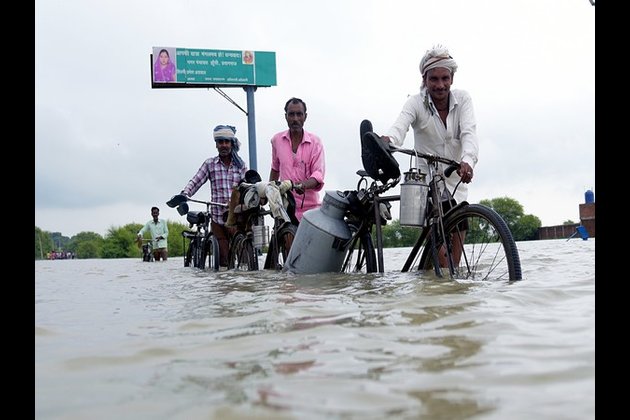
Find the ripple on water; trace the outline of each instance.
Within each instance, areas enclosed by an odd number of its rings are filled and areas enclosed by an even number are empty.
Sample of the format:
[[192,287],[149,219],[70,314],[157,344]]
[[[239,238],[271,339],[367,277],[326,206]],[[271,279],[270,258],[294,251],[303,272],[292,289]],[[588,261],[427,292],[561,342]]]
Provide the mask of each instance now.
[[142,263],[139,259],[42,261],[35,263],[36,411],[37,418],[88,418],[97,411],[103,418],[318,418],[477,418],[481,419],[528,418],[592,418],[594,414],[594,329],[595,306],[594,239],[518,242],[524,276],[521,282],[448,281],[427,273],[400,273],[408,249],[386,249],[385,273],[296,276],[269,270],[254,272],[227,271],[216,273],[185,268],[180,257],[162,263]]

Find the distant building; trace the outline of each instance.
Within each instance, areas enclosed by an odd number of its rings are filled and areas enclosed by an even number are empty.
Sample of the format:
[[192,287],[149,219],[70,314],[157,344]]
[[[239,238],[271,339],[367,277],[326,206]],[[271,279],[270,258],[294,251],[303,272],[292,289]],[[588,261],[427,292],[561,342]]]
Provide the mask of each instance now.
[[538,239],[557,239],[568,238],[576,232],[577,227],[581,225],[585,227],[589,237],[595,237],[595,204],[593,192],[591,190],[587,190],[585,194],[585,203],[579,204],[580,223],[542,227],[538,229]]
[[580,217],[581,224],[585,227],[590,237],[595,237],[595,203],[593,202],[591,203],[585,203],[579,205]]

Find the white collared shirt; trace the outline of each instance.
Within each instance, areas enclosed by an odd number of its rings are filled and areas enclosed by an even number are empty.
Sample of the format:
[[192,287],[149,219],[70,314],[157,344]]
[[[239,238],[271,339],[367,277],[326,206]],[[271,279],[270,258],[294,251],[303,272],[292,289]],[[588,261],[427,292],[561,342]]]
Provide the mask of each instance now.
[[[386,133],[395,145],[402,146],[409,127],[413,127],[414,137],[414,148],[420,152],[435,154],[458,161],[464,161],[474,168],[478,160],[478,153],[479,147],[476,132],[476,125],[471,97],[465,90],[450,90],[449,108],[446,127],[442,121],[430,97],[424,87],[418,94],[410,96],[405,103],[397,119]],[[468,192],[468,184],[461,183],[457,188],[455,199],[459,203],[467,199]],[[446,182],[451,193],[460,179],[455,171]],[[424,160],[419,158],[419,167],[422,172],[429,173]]]

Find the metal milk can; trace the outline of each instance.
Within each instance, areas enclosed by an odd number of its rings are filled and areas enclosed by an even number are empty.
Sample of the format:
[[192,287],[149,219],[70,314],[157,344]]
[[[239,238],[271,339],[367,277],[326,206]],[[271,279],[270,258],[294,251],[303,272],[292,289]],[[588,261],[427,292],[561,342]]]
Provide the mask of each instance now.
[[352,235],[343,218],[350,203],[341,191],[326,191],[322,204],[319,208],[306,211],[300,222],[283,270],[298,274],[310,274],[340,271],[345,255],[345,246]]
[[416,168],[410,168],[410,171],[404,173],[404,181],[401,185],[400,204],[400,222],[401,226],[412,226],[421,227],[425,226],[426,218],[425,210],[429,188],[425,181],[427,176]]

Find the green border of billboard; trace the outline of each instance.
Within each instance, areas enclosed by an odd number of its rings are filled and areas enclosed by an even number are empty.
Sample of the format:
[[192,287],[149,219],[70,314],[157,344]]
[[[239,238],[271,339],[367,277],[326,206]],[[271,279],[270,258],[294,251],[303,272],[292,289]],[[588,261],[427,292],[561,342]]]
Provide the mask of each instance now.
[[[244,50],[215,50],[167,47],[154,47],[150,58],[151,62],[151,80],[153,88],[211,87],[243,87],[247,86],[266,87],[277,85],[275,52]],[[163,48],[175,54],[176,80],[166,81],[156,81],[154,70],[155,58]]]

